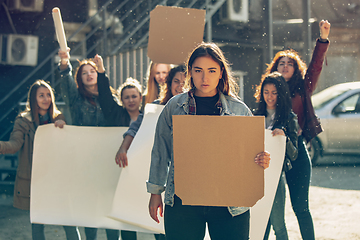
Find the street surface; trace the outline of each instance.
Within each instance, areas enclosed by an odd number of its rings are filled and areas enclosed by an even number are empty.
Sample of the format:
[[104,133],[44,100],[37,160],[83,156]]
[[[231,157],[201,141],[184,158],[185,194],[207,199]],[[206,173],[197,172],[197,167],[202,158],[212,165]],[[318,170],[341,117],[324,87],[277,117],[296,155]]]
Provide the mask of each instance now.
[[[360,239],[360,167],[360,156],[339,156],[328,156],[319,159],[317,165],[313,166],[312,177],[312,181],[310,189],[310,207],[315,227],[316,240],[342,240],[347,239],[352,240]],[[31,240],[31,226],[29,220],[29,212],[12,208],[12,194],[4,188],[0,190],[0,240]],[[300,240],[301,238],[296,219],[291,207],[289,196],[287,196],[286,211],[286,222],[290,240]],[[45,234],[49,240],[65,239],[65,235],[61,226],[45,226]],[[154,240],[153,234],[148,234],[138,233],[138,240]],[[101,229],[98,232],[98,240],[106,240],[105,230]],[[80,228],[81,234],[85,240],[84,229]],[[270,239],[275,240],[275,237],[271,231]]]
[[[359,229],[360,220],[360,156],[346,156],[338,155],[336,156],[326,156],[318,160],[317,165],[312,167],[312,177],[310,191],[310,208],[314,223],[316,240],[355,240],[360,239],[360,227]],[[296,218],[291,208],[290,198],[287,191],[286,206],[286,223],[290,240],[302,240]],[[269,239],[274,240],[276,239],[273,234]]]

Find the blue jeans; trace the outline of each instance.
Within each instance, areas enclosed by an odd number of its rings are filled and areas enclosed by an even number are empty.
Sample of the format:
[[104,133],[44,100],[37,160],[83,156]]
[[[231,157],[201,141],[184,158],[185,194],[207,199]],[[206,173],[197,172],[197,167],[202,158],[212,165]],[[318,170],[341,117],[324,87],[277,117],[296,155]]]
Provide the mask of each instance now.
[[271,225],[272,225],[276,236],[276,240],[288,240],[288,235],[285,222],[285,183],[283,173],[281,173],[278,185],[273,204],[269,219],[265,233],[264,238],[264,240],[268,240]]
[[249,211],[233,217],[229,212],[227,207],[203,206],[198,206],[182,205],[181,199],[174,194],[174,204],[172,208],[170,205],[165,205],[164,223],[166,239],[169,240],[201,240],[205,237],[206,222],[208,225],[209,234],[212,240],[249,240],[249,223],[250,215]]
[[[97,238],[97,228],[95,228],[85,227],[85,230],[86,240],[96,240]],[[119,238],[119,230],[111,229],[106,229],[106,233],[107,237],[108,240],[118,240]]]
[[309,208],[309,188],[311,176],[311,161],[302,136],[300,136],[298,140],[298,158],[294,161],[292,161],[292,169],[286,172],[285,171],[286,180],[288,185],[291,202],[293,210],[297,218],[300,230],[303,240],[315,240],[314,228],[311,214]]
[[[32,224],[32,239],[35,240],[45,240],[44,228],[44,224]],[[69,240],[80,240],[80,235],[77,227],[73,226],[63,226],[66,234],[66,239]]]

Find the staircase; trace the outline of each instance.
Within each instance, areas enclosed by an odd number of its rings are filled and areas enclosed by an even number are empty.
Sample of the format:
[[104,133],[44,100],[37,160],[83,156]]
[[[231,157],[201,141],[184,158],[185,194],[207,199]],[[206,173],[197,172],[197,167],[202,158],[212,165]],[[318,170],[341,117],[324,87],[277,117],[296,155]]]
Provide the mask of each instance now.
[[[103,56],[106,69],[110,78],[111,85],[116,88],[130,76],[139,80],[144,86],[144,79],[149,62],[147,55],[147,45],[149,33],[149,26],[150,12],[158,5],[176,6],[181,7],[201,9],[207,9],[206,22],[212,22],[208,21],[223,4],[226,0],[142,0],[132,1],[128,0],[118,1],[108,0],[97,12],[84,23],[70,36],[68,36],[68,41],[74,39],[87,28],[90,30],[82,40],[75,45],[71,47],[71,53],[75,52],[84,47],[89,40],[96,39],[93,44],[87,48],[83,58],[92,57],[97,53]],[[4,96],[0,100],[0,109],[4,108],[5,103],[12,103],[11,107],[4,110],[0,117],[0,140],[8,140],[8,136],[12,129],[13,120],[21,103],[26,101],[26,94],[19,97],[17,95],[20,90],[25,93],[31,83],[29,81],[36,77],[50,82],[54,89],[60,83],[56,81],[56,69],[57,65],[56,58],[58,49],[54,49],[51,53],[30,72],[20,83]],[[37,76],[40,69],[44,68],[44,66],[51,66],[48,72],[43,76]],[[207,26],[206,32],[207,41],[211,41],[211,27]],[[76,65],[75,61],[72,66]]]

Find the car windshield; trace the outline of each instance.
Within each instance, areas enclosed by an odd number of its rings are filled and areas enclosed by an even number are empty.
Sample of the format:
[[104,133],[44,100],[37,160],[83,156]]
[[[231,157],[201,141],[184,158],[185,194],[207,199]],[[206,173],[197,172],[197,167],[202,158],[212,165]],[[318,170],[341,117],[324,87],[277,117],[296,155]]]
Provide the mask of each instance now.
[[314,109],[318,109],[325,105],[333,99],[343,94],[349,90],[349,88],[340,88],[337,86],[332,86],[312,96],[312,101]]

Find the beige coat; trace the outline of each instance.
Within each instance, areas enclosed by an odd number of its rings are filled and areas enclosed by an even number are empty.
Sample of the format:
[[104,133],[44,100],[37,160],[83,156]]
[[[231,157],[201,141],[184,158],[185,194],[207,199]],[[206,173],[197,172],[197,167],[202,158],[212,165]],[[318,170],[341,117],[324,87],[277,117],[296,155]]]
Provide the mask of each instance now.
[[[10,141],[0,141],[0,154],[11,154],[15,153],[20,150],[19,154],[17,171],[14,189],[14,197],[13,206],[20,209],[26,210],[30,210],[30,186],[32,163],[33,147],[34,137],[36,129],[35,123],[32,120],[31,115],[28,111],[27,113],[22,113],[16,117],[13,130],[10,136]],[[56,120],[60,119],[65,120],[63,115],[61,114],[56,117],[55,121]]]

